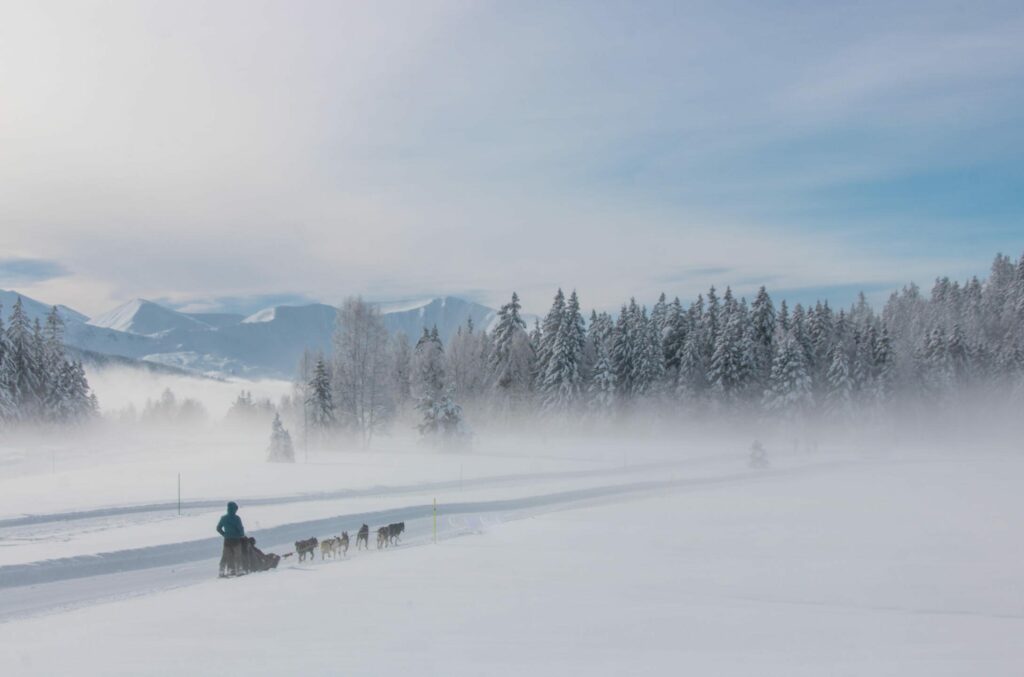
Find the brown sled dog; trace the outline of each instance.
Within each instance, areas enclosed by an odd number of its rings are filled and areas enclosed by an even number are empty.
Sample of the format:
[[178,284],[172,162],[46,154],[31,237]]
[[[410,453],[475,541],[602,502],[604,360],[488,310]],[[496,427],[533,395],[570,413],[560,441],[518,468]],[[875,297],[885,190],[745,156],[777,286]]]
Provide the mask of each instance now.
[[377,529],[377,550],[388,546],[390,538],[389,535],[389,527],[384,526]]

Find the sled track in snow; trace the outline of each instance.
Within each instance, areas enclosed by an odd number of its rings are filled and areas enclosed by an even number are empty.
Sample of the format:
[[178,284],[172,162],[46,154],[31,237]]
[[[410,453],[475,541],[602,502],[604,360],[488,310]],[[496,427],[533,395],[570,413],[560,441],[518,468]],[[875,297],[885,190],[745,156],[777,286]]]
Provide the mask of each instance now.
[[[247,506],[282,505],[296,503],[434,492],[462,488],[483,488],[528,482],[569,479],[583,479],[605,475],[617,475],[688,466],[701,461],[720,460],[722,456],[709,456],[685,461],[674,461],[631,465],[622,467],[557,472],[499,475],[463,480],[447,480],[438,482],[391,486],[383,485],[365,488],[265,497],[236,497]],[[28,514],[0,519],[0,529],[52,523],[159,512],[178,511],[178,502],[161,502],[159,503],[113,506],[85,510],[40,514]],[[180,510],[220,510],[225,504],[226,498],[181,501]]]
[[[5,566],[0,566],[0,590],[113,574],[120,574],[161,567],[173,567],[217,558],[222,542],[220,536],[197,540]],[[838,465],[840,461],[804,466],[787,470],[763,470],[700,478],[643,481],[570,490],[517,498],[444,504],[438,507],[439,513],[446,517],[461,515],[503,515],[514,517],[518,513],[535,514],[544,510],[579,506],[583,504],[645,495],[671,489],[712,486],[796,475]],[[292,542],[312,536],[338,532],[345,528],[351,531],[361,523],[375,525],[430,518],[434,507],[427,504],[335,516],[281,525],[251,532],[266,551],[282,545],[290,550]]]

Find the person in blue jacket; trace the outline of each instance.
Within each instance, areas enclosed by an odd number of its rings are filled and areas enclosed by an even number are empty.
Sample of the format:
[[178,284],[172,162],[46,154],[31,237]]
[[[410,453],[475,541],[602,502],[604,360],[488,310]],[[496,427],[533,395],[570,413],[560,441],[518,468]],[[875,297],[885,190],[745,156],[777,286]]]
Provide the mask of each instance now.
[[227,513],[221,517],[217,525],[216,530],[224,539],[223,553],[220,562],[220,576],[237,575],[244,573],[244,557],[245,535],[244,527],[240,518],[237,514],[238,506],[234,501],[227,503]]

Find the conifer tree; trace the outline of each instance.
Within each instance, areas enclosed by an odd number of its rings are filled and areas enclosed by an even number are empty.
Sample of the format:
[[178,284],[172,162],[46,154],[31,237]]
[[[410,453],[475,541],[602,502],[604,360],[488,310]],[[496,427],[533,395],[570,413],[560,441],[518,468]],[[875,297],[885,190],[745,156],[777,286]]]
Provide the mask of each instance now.
[[271,462],[276,462],[295,463],[295,455],[290,434],[283,426],[279,414],[275,413],[272,425],[272,431],[267,460]]
[[307,424],[315,437],[325,435],[336,424],[336,415],[331,383],[332,380],[328,365],[322,356],[319,356],[315,364],[312,378],[308,385],[309,396],[306,403],[307,415]]
[[851,416],[853,383],[850,375],[847,357],[845,352],[839,344],[835,344],[831,350],[830,363],[827,373],[828,388],[825,398],[825,405],[827,413],[835,420],[846,421]]
[[811,409],[814,404],[811,381],[806,368],[806,358],[804,352],[792,330],[785,334],[774,360],[769,390],[765,394],[765,405],[770,410],[777,411],[785,417],[795,419],[800,417]]
[[548,357],[547,368],[541,383],[542,406],[548,413],[565,412],[572,408],[579,400],[583,389],[582,366],[586,337],[584,325],[576,292],[572,291],[567,305],[562,308],[562,317],[555,342]]
[[493,348],[489,362],[489,381],[499,409],[507,412],[525,400],[529,391],[533,370],[534,352],[519,312],[521,307],[517,293],[513,293],[511,301],[500,308],[493,336]]

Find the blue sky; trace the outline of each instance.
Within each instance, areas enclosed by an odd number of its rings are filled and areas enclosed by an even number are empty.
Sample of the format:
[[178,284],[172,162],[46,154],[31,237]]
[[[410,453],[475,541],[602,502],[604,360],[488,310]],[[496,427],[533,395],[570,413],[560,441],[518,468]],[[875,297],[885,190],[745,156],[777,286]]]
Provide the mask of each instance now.
[[441,2],[5,3],[0,10],[0,147],[0,259],[33,261],[35,276],[15,278],[0,265],[0,285],[95,313],[135,296],[158,298],[194,309],[247,308],[271,298],[338,300],[352,293],[383,300],[458,293],[496,305],[517,289],[529,310],[544,310],[556,286],[579,289],[584,305],[612,309],[631,295],[652,300],[662,290],[688,299],[712,284],[749,295],[760,284],[792,299],[848,303],[861,288],[876,300],[911,280],[927,287],[936,275],[983,275],[997,250],[1017,256],[1024,248],[1024,6],[1019,2],[783,2]]

